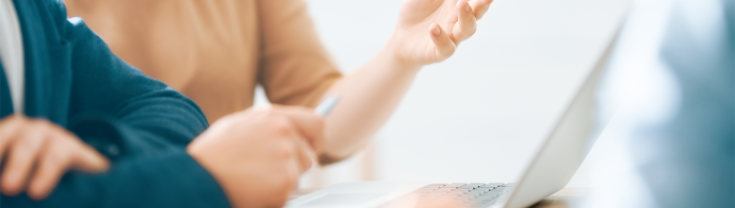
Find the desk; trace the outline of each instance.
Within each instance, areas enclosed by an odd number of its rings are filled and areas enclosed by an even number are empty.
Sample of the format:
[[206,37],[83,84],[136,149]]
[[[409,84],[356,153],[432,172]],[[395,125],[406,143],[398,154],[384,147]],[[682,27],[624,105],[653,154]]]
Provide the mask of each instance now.
[[588,196],[591,191],[590,189],[582,188],[565,188],[548,197],[535,205],[531,208],[560,208],[579,207],[579,203],[584,199],[584,197]]
[[[577,206],[573,206],[578,204],[582,199],[590,193],[590,189],[580,188],[565,188],[548,197],[535,205],[531,208],[560,208],[579,207]],[[299,189],[294,192],[290,196],[289,200],[297,198],[315,191],[320,190],[313,188],[311,189]]]

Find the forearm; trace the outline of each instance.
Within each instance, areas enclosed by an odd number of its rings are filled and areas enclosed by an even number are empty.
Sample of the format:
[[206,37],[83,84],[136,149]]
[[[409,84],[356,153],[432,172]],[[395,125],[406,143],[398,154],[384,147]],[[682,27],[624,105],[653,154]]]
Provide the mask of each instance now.
[[[383,51],[372,61],[356,72],[336,82],[322,97],[336,95],[341,96],[341,101],[326,120],[326,140],[325,147],[320,159],[321,164],[332,162],[347,157],[361,146],[384,124],[395,109],[421,67],[426,64],[437,63],[449,58],[455,51],[458,44],[474,34],[476,27],[476,22],[487,10],[492,0],[430,1],[407,0],[401,8],[398,24],[393,36]],[[318,42],[312,28],[301,31],[282,34],[298,34],[313,44]],[[312,50],[303,50],[301,54],[320,54],[315,57],[324,57],[324,51],[320,46],[310,45]],[[291,45],[303,45],[287,42],[294,38],[284,40],[271,38],[272,43],[281,43]],[[278,82],[265,82],[266,92]],[[288,73],[289,77],[298,77],[303,80],[305,76]],[[269,95],[270,101],[279,101],[278,96]],[[277,63],[284,61],[266,57],[270,62]],[[267,48],[281,48],[266,43]],[[283,24],[269,24],[265,23],[261,25],[277,25],[280,29]],[[311,22],[303,22],[295,25],[309,25]],[[308,70],[303,70],[312,76],[316,74]],[[264,54],[278,54],[276,50]],[[266,37],[279,37],[275,35],[266,35]],[[288,50],[292,53],[299,50]],[[319,88],[317,95],[322,93]],[[302,15],[306,15],[301,8]],[[329,76],[321,77],[334,78]]]
[[[341,99],[338,105],[326,120],[326,138],[324,156],[333,160],[345,158],[366,144],[376,131],[386,122],[397,106],[421,67],[421,65],[403,63],[396,58],[390,44],[369,63],[355,72],[346,76],[338,81],[325,93],[324,97],[339,95]],[[322,159],[322,163],[327,162]]]
[[230,207],[229,201],[215,179],[191,157],[182,151],[169,151],[168,154],[153,158],[127,158],[119,160],[108,172],[98,175],[90,175],[82,173],[67,173],[54,190],[46,199],[39,201],[32,200],[24,194],[13,196],[0,195],[0,207],[103,207]]

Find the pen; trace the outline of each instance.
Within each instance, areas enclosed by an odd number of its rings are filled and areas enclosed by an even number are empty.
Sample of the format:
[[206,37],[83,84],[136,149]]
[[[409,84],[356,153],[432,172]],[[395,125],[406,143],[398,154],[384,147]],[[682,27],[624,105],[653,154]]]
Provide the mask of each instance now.
[[334,107],[338,102],[340,98],[338,95],[336,95],[327,98],[323,101],[314,109],[314,113],[320,116],[325,117],[332,111]]

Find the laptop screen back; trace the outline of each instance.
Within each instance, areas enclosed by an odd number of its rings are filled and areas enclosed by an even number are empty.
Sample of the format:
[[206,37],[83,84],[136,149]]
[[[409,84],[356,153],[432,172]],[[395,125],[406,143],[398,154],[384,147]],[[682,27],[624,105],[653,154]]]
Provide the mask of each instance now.
[[616,38],[611,42],[602,56],[590,73],[552,132],[526,171],[515,189],[506,202],[504,207],[527,207],[563,188],[571,179],[583,161],[604,126],[601,122],[607,123],[610,118],[599,118],[600,113],[596,99],[600,80]]

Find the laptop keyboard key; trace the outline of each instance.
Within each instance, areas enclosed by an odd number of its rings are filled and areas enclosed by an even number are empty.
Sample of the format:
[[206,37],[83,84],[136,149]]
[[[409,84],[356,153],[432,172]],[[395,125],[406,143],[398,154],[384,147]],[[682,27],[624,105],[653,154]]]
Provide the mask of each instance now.
[[497,198],[513,189],[514,184],[492,183],[485,184],[481,183],[472,183],[468,184],[462,183],[453,183],[449,184],[431,184],[418,189],[406,195],[407,196],[415,196],[420,197],[421,200],[431,201],[431,202],[451,199],[461,202],[469,207],[486,207],[495,202]]
[[498,187],[504,185],[503,183],[488,183],[482,186],[479,187],[483,188],[493,188]]
[[507,187],[499,187],[493,190],[493,191],[505,193],[506,192],[511,189]]
[[472,190],[464,189],[455,189],[451,191],[453,192],[464,193],[469,192]]
[[478,191],[477,190],[483,191],[483,193],[493,190],[493,188],[478,188],[474,190]]
[[464,185],[458,188],[462,189],[473,189],[481,186],[485,184],[479,183],[469,183],[471,184],[469,184]]
[[443,184],[439,183],[441,184],[430,184],[424,187],[442,187],[446,185],[447,184]]
[[455,188],[460,187],[466,184],[464,183],[450,183],[452,184],[448,184],[443,187],[450,188]]
[[517,183],[508,183],[503,185],[501,186],[503,187],[515,187]]

